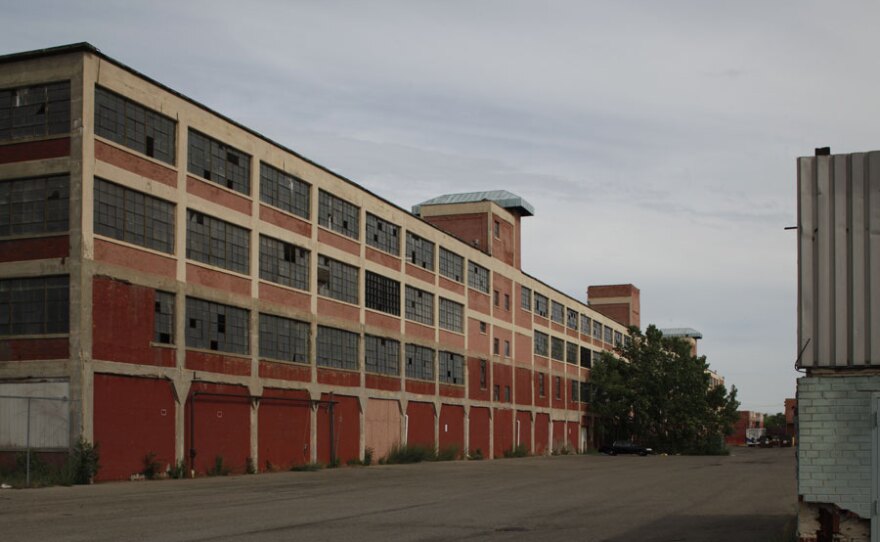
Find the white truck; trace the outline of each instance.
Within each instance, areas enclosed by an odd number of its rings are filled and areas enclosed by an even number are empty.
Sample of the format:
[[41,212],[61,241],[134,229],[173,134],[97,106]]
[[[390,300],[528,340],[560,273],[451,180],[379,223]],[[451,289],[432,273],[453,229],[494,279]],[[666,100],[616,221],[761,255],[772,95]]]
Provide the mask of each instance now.
[[761,439],[766,436],[766,428],[746,428],[746,445],[750,447],[759,445]]

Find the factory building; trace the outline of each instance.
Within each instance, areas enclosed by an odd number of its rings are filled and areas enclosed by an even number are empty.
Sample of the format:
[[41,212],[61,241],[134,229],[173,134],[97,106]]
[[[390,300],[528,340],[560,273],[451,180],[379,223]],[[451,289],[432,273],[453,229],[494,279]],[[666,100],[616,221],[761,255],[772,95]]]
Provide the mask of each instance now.
[[100,479],[126,479],[142,470],[148,453],[162,466],[184,463],[198,473],[209,471],[219,456],[232,471],[285,469],[297,464],[362,459],[368,449],[379,459],[397,444],[414,444],[492,458],[520,445],[535,455],[594,446],[588,386],[592,357],[626,341],[628,324],[638,325],[639,291],[631,285],[591,288],[590,306],[521,271],[521,221],[536,212],[526,200],[503,190],[439,196],[409,211],[110,58],[86,43],[0,57],[0,404],[0,452],[32,447],[44,453],[65,450],[81,436],[101,447]]

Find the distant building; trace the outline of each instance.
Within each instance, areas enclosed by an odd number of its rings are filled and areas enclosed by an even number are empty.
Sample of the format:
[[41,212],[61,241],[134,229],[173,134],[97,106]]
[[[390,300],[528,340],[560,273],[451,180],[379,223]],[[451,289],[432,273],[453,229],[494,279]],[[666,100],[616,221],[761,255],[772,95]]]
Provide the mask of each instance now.
[[691,354],[696,357],[698,353],[697,341],[703,338],[702,333],[695,329],[686,327],[679,328],[670,328],[660,329],[664,336],[669,337],[674,337],[682,339],[691,345]]
[[745,446],[748,444],[747,429],[759,429],[764,427],[764,414],[752,411],[738,411],[739,417],[734,426],[732,434],[725,437],[725,443],[730,446]]

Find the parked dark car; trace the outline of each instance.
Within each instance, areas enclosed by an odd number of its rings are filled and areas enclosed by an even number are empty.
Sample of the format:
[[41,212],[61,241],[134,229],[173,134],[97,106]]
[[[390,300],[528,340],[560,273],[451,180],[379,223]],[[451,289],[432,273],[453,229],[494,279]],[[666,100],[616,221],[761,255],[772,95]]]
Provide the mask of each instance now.
[[645,456],[653,452],[651,449],[639,445],[631,441],[614,441],[612,445],[607,445],[599,448],[599,452],[607,455],[630,454],[637,454],[641,456]]

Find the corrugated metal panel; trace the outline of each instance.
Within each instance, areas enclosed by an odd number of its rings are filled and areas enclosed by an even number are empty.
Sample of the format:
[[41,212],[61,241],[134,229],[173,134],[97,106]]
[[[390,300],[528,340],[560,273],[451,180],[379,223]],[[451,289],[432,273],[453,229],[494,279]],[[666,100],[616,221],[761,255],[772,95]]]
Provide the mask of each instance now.
[[798,162],[798,351],[802,352],[799,363],[800,367],[832,367],[880,365],[880,150],[868,153],[800,158]]
[[534,216],[534,207],[528,202],[521,197],[506,190],[496,190],[492,191],[484,191],[441,195],[413,206],[412,211],[414,215],[419,215],[421,206],[426,205],[468,203],[484,201],[492,201],[496,203],[500,206],[507,209],[515,209],[527,216]]

